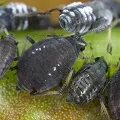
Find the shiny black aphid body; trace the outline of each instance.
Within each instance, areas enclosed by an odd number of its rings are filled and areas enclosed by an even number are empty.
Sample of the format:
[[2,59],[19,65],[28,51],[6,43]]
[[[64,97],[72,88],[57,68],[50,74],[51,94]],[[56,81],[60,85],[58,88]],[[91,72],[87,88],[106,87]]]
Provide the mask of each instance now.
[[83,3],[79,2],[75,2],[64,7],[59,17],[59,22],[62,28],[68,31],[76,33],[80,33],[82,35],[91,32],[98,32],[103,30],[111,24],[113,17],[111,11],[105,7],[104,3],[103,3],[99,1],[95,1],[93,2]]
[[0,7],[0,24],[3,24],[1,25],[9,30],[24,30],[29,28],[36,29],[41,29],[48,28],[49,24],[50,26],[50,21],[49,17],[44,15],[42,17],[42,15],[38,17],[38,16],[25,17],[27,16],[23,15],[25,16],[14,16],[17,14],[30,14],[37,11],[38,10],[34,7],[30,7],[23,3],[9,3],[9,4],[3,7]]
[[8,35],[6,36],[1,38],[0,43],[0,77],[1,79],[4,75],[6,71],[10,66],[10,65],[13,61],[16,56],[17,51],[17,47],[16,42],[13,36],[14,35]]
[[[45,39],[34,44],[28,49],[23,53],[18,62],[18,68],[17,72],[18,80],[18,88],[23,89],[29,90],[30,91],[35,90],[38,92],[46,91],[47,90],[57,85],[63,80],[67,77],[68,74],[71,70],[72,66],[74,63],[76,59],[79,52],[84,50],[86,44],[82,41],[81,42],[82,38],[77,36],[76,37],[74,36],[66,37],[64,38],[56,36],[57,37],[53,37]],[[77,44],[80,42],[84,44],[85,45]]]
[[77,72],[73,78],[71,83],[68,88],[67,95],[67,101],[71,102],[76,103],[82,104],[87,103],[92,100],[96,97],[98,96],[98,95],[104,87],[105,81],[106,81],[106,77],[107,65],[103,57],[96,59],[96,61],[91,63],[89,63],[85,65]]
[[111,112],[115,120],[120,120],[120,69],[114,74],[113,75],[111,78],[111,82],[112,81],[110,84],[109,89],[109,96],[107,97],[109,97],[108,101],[110,109]]

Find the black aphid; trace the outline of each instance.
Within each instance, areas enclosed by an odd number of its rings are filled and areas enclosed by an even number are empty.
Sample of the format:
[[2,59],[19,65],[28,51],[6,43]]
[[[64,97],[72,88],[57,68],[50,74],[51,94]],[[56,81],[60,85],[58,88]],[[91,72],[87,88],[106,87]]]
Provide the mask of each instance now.
[[120,91],[119,93],[120,89],[120,69],[114,73],[110,80],[111,82],[110,83],[109,90],[108,101],[110,110],[115,120],[120,120]]
[[81,37],[82,36],[78,36],[72,35],[74,36],[62,37],[56,36],[49,38],[45,39],[34,44],[28,49],[23,53],[18,62],[18,71],[17,69],[18,82],[17,89],[23,89],[28,90],[33,92],[30,94],[37,94],[35,93],[40,92],[38,93],[48,90],[53,87],[57,85],[63,81],[67,76],[71,70],[72,67],[77,57],[79,52],[84,50],[86,44]]
[[68,87],[67,96],[67,101],[81,104],[87,103],[92,100],[99,95],[102,90],[104,87],[104,85],[106,81],[106,74],[107,70],[108,66],[107,68],[107,63],[105,61],[103,57],[98,57],[95,62],[89,63],[83,66],[73,77],[72,81]]
[[80,3],[82,2],[75,2],[66,6],[63,8],[59,17],[59,22],[62,28],[68,31],[69,31],[76,33],[80,33],[82,35],[91,32],[98,32],[103,30],[111,24],[113,18],[112,13],[109,9],[107,9],[103,2],[97,1],[93,1],[95,2]]
[[0,78],[2,78],[7,70],[10,66],[10,65],[13,61],[16,56],[17,50],[17,44],[13,35],[8,35],[3,37],[2,37],[0,41]]

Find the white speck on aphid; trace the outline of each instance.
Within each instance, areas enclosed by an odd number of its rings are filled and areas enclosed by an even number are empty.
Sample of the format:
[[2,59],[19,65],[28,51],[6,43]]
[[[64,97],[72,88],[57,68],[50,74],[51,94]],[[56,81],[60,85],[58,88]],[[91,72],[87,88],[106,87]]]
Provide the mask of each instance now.
[[60,64],[58,64],[56,65],[60,66]]
[[38,49],[41,51],[41,48]]
[[35,52],[32,52],[32,54],[35,54]]
[[52,76],[50,72],[48,75],[51,76]]
[[35,50],[38,51],[38,48]]
[[45,80],[44,80],[45,82],[47,81]]
[[45,46],[42,47],[45,48]]
[[56,71],[56,67],[52,68],[55,70],[53,71]]

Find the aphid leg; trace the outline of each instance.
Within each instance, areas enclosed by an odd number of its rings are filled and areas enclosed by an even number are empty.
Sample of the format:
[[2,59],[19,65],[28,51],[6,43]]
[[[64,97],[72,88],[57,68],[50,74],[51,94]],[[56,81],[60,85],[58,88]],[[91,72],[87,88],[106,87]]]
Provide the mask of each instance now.
[[112,50],[111,37],[111,32],[112,28],[110,28],[112,27],[108,28],[108,36],[107,41],[108,39],[107,47],[106,51],[109,53],[109,57],[108,70],[108,79],[110,79],[110,72],[111,60]]
[[26,40],[24,40],[24,46],[23,47],[22,52],[23,54],[25,50],[27,45],[27,40],[32,44],[36,43],[35,42],[29,35],[28,37],[27,35]]
[[30,93],[31,97],[32,96],[36,95],[37,91],[37,90],[33,88],[33,89]]
[[16,46],[20,43],[18,42],[14,43],[16,44]]
[[18,68],[17,65],[13,67],[8,68],[12,71],[15,70],[19,69]]
[[75,72],[73,68],[70,73],[68,75],[65,81],[65,82],[62,87],[59,91],[60,93],[64,92],[62,91],[67,88],[69,84],[74,72]]
[[17,83],[16,87],[16,91],[25,90],[18,81]]
[[120,21],[120,19],[118,18],[117,18],[112,22],[111,27],[112,28],[114,28]]
[[120,58],[119,56],[119,60],[117,64],[117,70],[119,70],[120,68]]
[[108,39],[107,52],[112,55],[112,51],[111,38],[111,34],[112,28],[114,28],[120,21],[119,17],[118,19],[117,17],[112,23],[108,29]]
[[53,27],[48,27],[48,31],[51,33],[46,36],[51,37],[57,38],[60,36],[56,34]]
[[97,20],[92,27],[93,29],[88,32],[100,32],[105,29],[108,25],[107,24],[108,21],[106,19],[102,18],[98,20]]
[[19,58],[19,57],[17,57],[13,59],[15,60],[13,61],[17,61]]
[[16,91],[20,91],[21,89],[17,84],[16,87]]
[[61,94],[57,91],[47,91],[42,93],[38,92],[36,91],[38,90],[33,89],[32,93],[31,91],[30,94],[32,96],[39,95],[40,96],[53,95],[59,95]]
[[34,88],[30,93],[30,95],[33,95],[31,96],[36,95],[42,96],[51,95],[61,95],[61,94],[66,87],[68,86],[74,71],[75,70],[71,70],[71,71],[68,76],[65,82],[62,87],[59,91],[48,91],[41,93],[42,92],[37,92],[36,88],[35,90]]
[[18,46],[17,48],[17,55],[14,59],[14,61],[17,61],[18,60],[20,56]]
[[24,43],[22,50],[22,55],[26,49],[27,44],[27,40],[25,38]]
[[4,31],[6,35],[9,35],[9,33],[7,29],[5,28],[4,27]]
[[101,95],[100,99],[101,109],[101,113],[104,113],[106,118],[106,120],[111,120],[111,119],[109,115],[108,111],[104,103],[104,99]]
[[90,57],[92,61],[96,59],[95,58],[93,52],[93,47],[91,43],[89,43],[91,52],[91,57]]
[[32,44],[36,43],[35,42],[35,40],[34,40],[29,36],[27,36],[26,39]]

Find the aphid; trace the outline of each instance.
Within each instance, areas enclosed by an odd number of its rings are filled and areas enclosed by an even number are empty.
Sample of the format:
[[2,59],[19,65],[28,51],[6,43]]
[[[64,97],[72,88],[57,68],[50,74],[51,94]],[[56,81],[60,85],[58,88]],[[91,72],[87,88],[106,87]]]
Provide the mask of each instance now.
[[119,93],[120,89],[120,69],[116,71],[113,75],[110,80],[111,82],[110,81],[109,92],[108,99],[109,107],[114,119],[116,120],[120,120],[120,91]]
[[[50,25],[50,21],[49,17],[44,15],[38,16],[32,16],[27,17],[26,14],[30,14],[35,12],[38,10],[34,7],[30,7],[23,3],[9,3],[8,5],[1,7],[0,8],[0,21],[2,21],[1,25],[2,23],[4,26],[5,27],[10,30],[24,30],[29,28],[40,29],[46,28]],[[22,14],[25,16],[16,16],[20,14]],[[9,22],[8,20],[9,18]]]
[[71,102],[76,103],[82,104],[87,103],[95,98],[100,94],[104,87],[106,80],[106,75],[107,69],[108,67],[106,62],[103,57],[97,57],[95,61],[96,62],[92,62],[85,65],[74,75],[71,82],[68,87],[67,94],[67,101]]
[[[71,70],[72,66],[74,63],[77,57],[79,52],[83,51],[86,45],[86,44],[81,37],[82,36],[77,36],[73,35],[73,36],[64,37],[54,36],[50,38],[47,38],[34,44],[23,53],[18,62],[18,67],[17,71],[18,81],[17,89],[24,89],[30,91],[32,91],[31,94],[34,95],[50,89],[55,86],[61,83],[67,76]],[[34,43],[33,40],[32,43]]]
[[79,34],[83,35],[90,32],[99,32],[103,30],[108,27],[111,23],[113,18],[111,11],[105,7],[105,6],[102,2],[98,1],[94,1],[94,2],[83,3],[79,2],[75,2],[66,6],[63,8],[59,17],[59,22],[61,27],[66,30],[72,32],[77,33],[81,33]]
[[8,35],[3,37],[2,37],[0,41],[0,79],[4,76],[6,71],[7,71],[10,66],[10,65],[13,61],[16,56],[17,50],[17,44],[15,40],[13,35]]
[[120,1],[118,0],[90,0],[93,1],[99,1],[103,2],[106,6],[106,8],[110,10],[112,13],[114,17],[114,19],[116,19],[120,18]]

